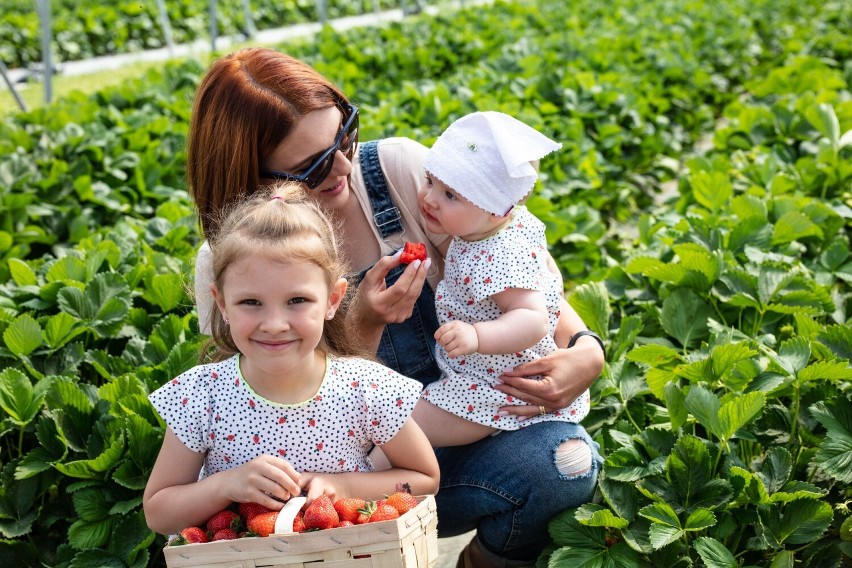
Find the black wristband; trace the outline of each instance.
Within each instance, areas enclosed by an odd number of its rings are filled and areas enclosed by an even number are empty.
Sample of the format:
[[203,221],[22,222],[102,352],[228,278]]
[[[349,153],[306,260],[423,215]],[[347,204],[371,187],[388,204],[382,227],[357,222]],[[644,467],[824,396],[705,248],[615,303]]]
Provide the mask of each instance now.
[[589,336],[594,338],[599,344],[604,354],[604,358],[606,359],[606,349],[604,343],[602,339],[599,335],[594,332],[590,330],[583,330],[576,333],[570,338],[567,348],[573,347],[578,339],[583,336]]

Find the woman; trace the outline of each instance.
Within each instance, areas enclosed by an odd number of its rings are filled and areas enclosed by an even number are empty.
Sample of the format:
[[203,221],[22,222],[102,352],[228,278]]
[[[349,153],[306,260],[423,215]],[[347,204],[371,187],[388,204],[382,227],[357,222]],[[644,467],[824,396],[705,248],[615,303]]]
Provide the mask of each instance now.
[[[341,249],[349,265],[360,272],[351,282],[357,288],[346,315],[350,328],[373,346],[384,363],[426,385],[440,375],[432,355],[437,324],[432,291],[443,273],[443,255],[451,239],[425,230],[418,208],[416,191],[424,178],[422,164],[427,148],[404,137],[357,144],[358,110],[343,93],[310,66],[273,50],[250,47],[213,62],[197,91],[191,118],[187,158],[188,184],[196,204],[206,238],[216,234],[222,209],[276,180],[299,180],[335,219],[340,229]],[[441,486],[437,496],[440,536],[452,536],[477,528],[477,535],[459,557],[459,566],[529,566],[548,542],[547,523],[554,514],[587,501],[593,496],[600,459],[595,445],[581,426],[549,421],[464,446],[436,449],[441,468]],[[504,373],[499,390],[528,404],[504,407],[508,413],[530,416],[567,406],[600,374],[605,359],[600,343],[566,301],[558,337],[569,338],[571,347]],[[196,270],[198,313],[204,330],[213,303],[209,295],[210,271],[209,248],[204,244],[199,252]],[[403,265],[395,254],[406,241],[424,242],[430,260]]]

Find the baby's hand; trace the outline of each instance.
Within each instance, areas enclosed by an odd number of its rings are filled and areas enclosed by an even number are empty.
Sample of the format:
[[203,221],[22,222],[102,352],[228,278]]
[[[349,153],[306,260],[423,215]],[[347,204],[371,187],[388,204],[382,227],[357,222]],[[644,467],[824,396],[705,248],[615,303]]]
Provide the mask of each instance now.
[[301,490],[300,486],[301,476],[290,463],[278,457],[270,455],[262,455],[239,467],[221,472],[217,475],[224,484],[222,491],[234,502],[255,502],[274,510],[280,509],[284,501],[300,494]]
[[477,332],[473,325],[458,321],[452,321],[443,325],[436,331],[435,336],[436,341],[445,349],[450,358],[455,358],[476,352],[479,347],[479,341]]

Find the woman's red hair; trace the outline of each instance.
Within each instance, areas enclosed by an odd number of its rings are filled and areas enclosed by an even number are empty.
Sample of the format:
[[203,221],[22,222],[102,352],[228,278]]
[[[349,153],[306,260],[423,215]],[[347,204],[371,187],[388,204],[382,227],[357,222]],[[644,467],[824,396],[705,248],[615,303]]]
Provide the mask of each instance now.
[[262,184],[259,174],[263,161],[286,137],[297,119],[315,110],[348,104],[348,99],[336,86],[307,64],[285,54],[266,48],[247,48],[216,60],[211,66],[197,89],[191,115],[187,151],[187,180],[189,190],[195,201],[205,238],[209,238],[217,233],[219,216],[222,210],[255,193]]

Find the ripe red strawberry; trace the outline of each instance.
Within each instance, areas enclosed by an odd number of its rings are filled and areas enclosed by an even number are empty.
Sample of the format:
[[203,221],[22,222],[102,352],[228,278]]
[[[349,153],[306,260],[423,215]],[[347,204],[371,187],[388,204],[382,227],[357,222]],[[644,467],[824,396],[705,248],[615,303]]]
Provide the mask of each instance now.
[[400,256],[400,262],[403,264],[409,264],[417,260],[425,261],[427,257],[427,251],[424,243],[406,242],[404,245],[403,250]]
[[388,504],[382,504],[376,506],[375,510],[370,517],[369,522],[377,522],[399,518],[400,515],[396,508]]
[[305,532],[306,530],[302,514],[297,514],[294,519],[293,526],[293,532],[298,533]]
[[234,530],[230,528],[223,528],[213,534],[211,541],[226,540],[236,539],[239,538],[239,534]]
[[266,537],[274,532],[275,524],[278,515],[278,511],[269,511],[271,512],[262,513],[255,515],[248,523],[248,528],[250,532],[262,537]]
[[239,530],[241,523],[240,516],[235,512],[229,509],[225,509],[213,515],[207,522],[206,529],[209,534],[214,534],[223,529],[228,529]]
[[387,497],[386,502],[397,510],[400,515],[401,515],[418,505],[417,499],[410,493],[402,491],[398,491]]
[[354,523],[350,521],[342,520],[344,521],[340,521],[337,526],[339,528],[343,527],[354,526]]
[[238,506],[239,513],[247,523],[251,518],[258,514],[273,511],[270,509],[257,503],[251,502],[247,503],[240,503]]
[[357,519],[359,514],[359,509],[363,508],[366,504],[366,500],[355,497],[348,497],[337,500],[334,504],[334,507],[341,521],[349,521],[354,523]]
[[331,500],[328,496],[323,494],[316,498],[305,510],[303,519],[306,529],[322,529],[335,528],[340,519]]
[[183,529],[180,533],[182,541],[175,544],[182,544],[203,543],[210,542],[207,533],[202,528],[193,526]]

